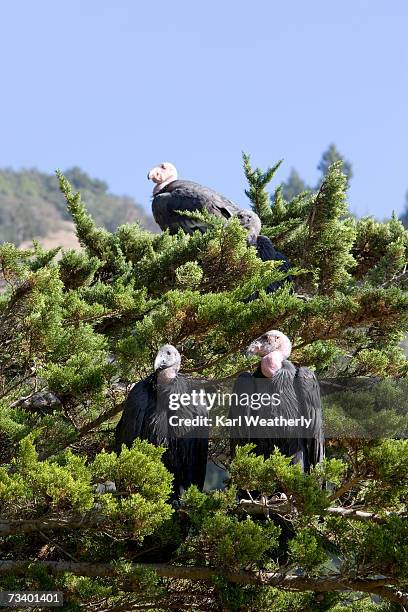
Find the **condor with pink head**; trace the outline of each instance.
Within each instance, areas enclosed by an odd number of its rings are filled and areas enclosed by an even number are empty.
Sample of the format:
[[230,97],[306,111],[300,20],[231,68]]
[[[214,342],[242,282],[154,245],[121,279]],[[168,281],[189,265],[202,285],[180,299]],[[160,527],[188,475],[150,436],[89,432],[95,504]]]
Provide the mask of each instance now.
[[[285,428],[281,438],[272,427],[262,429],[248,427],[242,430],[243,435],[239,440],[231,440],[231,448],[234,455],[237,444],[245,444],[249,442],[255,444],[254,452],[267,458],[271,455],[276,447],[285,455],[292,458],[292,462],[301,466],[302,471],[309,472],[311,468],[321,462],[325,455],[325,442],[324,438],[322,409],[319,384],[313,371],[305,367],[296,367],[289,359],[292,349],[292,343],[286,335],[278,330],[270,330],[255,339],[249,346],[246,352],[247,356],[258,356],[260,360],[255,372],[242,372],[237,379],[234,390],[239,398],[244,392],[246,395],[266,393],[272,397],[275,393],[281,399],[279,408],[266,407],[262,415],[265,419],[282,415],[286,418],[300,419],[302,423],[308,423],[307,428]],[[239,416],[242,410],[238,401],[231,414],[232,418]],[[250,412],[247,408],[245,415]]]
[[[204,233],[208,228],[205,222],[182,214],[184,210],[188,213],[201,212],[205,211],[227,221],[236,216],[248,234],[248,243],[256,248],[258,257],[264,261],[276,260],[281,262],[279,269],[286,272],[290,269],[290,263],[286,256],[276,250],[272,242],[267,236],[261,235],[261,222],[257,214],[249,209],[241,208],[235,203],[216,191],[192,181],[178,178],[178,173],[175,166],[169,162],[164,162],[151,169],[148,173],[148,179],[153,181],[155,185],[153,190],[152,211],[155,220],[162,230],[168,229],[172,235],[181,229],[190,234],[197,230]],[[283,280],[272,283],[266,288],[266,293],[272,293],[289,281],[294,280],[290,275]],[[254,294],[253,298],[258,296]]]

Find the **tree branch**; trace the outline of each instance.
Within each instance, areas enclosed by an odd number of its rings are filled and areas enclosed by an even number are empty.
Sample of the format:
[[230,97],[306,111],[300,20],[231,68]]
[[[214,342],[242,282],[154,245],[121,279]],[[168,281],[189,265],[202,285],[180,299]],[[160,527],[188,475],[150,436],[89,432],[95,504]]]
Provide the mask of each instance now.
[[32,519],[19,519],[7,521],[0,519],[0,537],[5,537],[13,535],[36,533],[36,532],[61,529],[99,529],[104,524],[108,523],[108,519],[101,515],[86,516],[84,515],[73,515],[65,517],[55,517]]
[[390,279],[389,279],[381,284],[380,287],[385,288],[387,288],[396,284],[408,278],[408,270],[404,269],[404,271],[399,274],[395,275]]
[[103,423],[109,420],[118,414],[122,409],[123,411],[126,402],[122,402],[119,404],[115,405],[110,409],[100,414],[97,418],[81,427],[76,433],[75,438],[68,441],[56,449],[51,450],[40,454],[40,460],[42,461],[55,454],[62,451],[66,448],[77,442],[86,435]]
[[105,422],[109,420],[115,416],[124,409],[125,403],[124,401],[119,404],[115,405],[110,409],[100,414],[97,418],[81,427],[78,432],[78,437],[81,438],[100,425]]
[[339,498],[350,490],[357,484],[364,479],[362,475],[356,475],[348,481],[346,482],[336,491],[333,494],[330,498],[330,501],[334,501]]
[[[217,576],[221,576],[230,582],[240,584],[247,584],[259,586],[271,586],[290,591],[312,591],[318,593],[341,591],[351,591],[375,594],[383,598],[401,605],[408,605],[408,593],[398,589],[399,581],[396,577],[388,577],[379,579],[369,578],[349,578],[339,575],[319,577],[311,577],[299,575],[291,575],[262,571],[251,572],[242,570],[233,571],[205,566],[177,566],[164,563],[153,564],[142,563],[133,565],[134,570],[143,569],[156,571],[159,576],[168,578],[188,580],[211,580]],[[92,563],[87,562],[33,561],[18,561],[0,560],[0,576],[9,574],[26,575],[30,569],[39,569],[48,570],[49,574],[58,575],[67,572],[77,575],[92,577],[118,577],[118,571],[114,564]],[[128,583],[129,590],[140,588],[136,580],[132,580],[130,572]]]
[[[337,507],[333,506],[325,509],[322,515],[326,514],[336,515],[348,519],[360,521],[369,521],[381,524],[386,523],[388,516],[396,516],[402,518],[407,518],[407,514],[386,511],[379,514],[378,513],[351,508]],[[243,511],[251,515],[267,515],[270,513],[284,515],[291,512],[292,505],[287,501],[271,503],[266,497],[264,501],[260,500],[240,499],[239,508]]]
[[[102,514],[91,514],[85,515],[74,514],[63,516],[45,517],[33,519],[23,519],[5,520],[0,518],[0,538],[21,534],[29,534],[44,531],[64,529],[98,529],[110,523],[110,519]],[[322,512],[321,517],[326,514],[335,515],[348,519],[360,521],[371,521],[380,524],[385,523],[390,515],[402,518],[408,518],[406,513],[384,512],[380,514],[351,508],[337,507],[329,507]],[[262,501],[258,500],[242,499],[238,507],[238,512],[244,512],[251,515],[266,515],[270,513],[284,515],[290,512],[292,505],[288,502],[272,503],[266,499]]]

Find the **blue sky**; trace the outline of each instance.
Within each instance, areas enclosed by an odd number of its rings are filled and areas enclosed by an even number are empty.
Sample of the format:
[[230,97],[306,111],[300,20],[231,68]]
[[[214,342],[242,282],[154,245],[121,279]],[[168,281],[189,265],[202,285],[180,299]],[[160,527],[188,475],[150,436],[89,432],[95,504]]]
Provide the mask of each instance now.
[[290,0],[208,0],[198,3],[187,0],[36,0],[10,0],[0,3],[2,90],[0,98],[0,166],[33,167],[46,171],[78,165],[96,177],[106,180],[113,192],[130,194],[149,208],[151,187],[146,178],[147,169],[159,161],[170,160],[179,168],[180,175],[213,187],[243,205],[245,183],[241,167],[241,150],[250,151],[254,163],[265,167],[284,157],[284,164],[274,184],[286,178],[292,166],[311,184],[319,178],[316,167],[323,150],[332,141],[353,164],[354,174],[350,195],[351,209],[359,214],[374,214],[381,218],[402,209],[408,184],[407,148],[408,136],[408,50],[407,46],[408,4],[405,0],[348,0],[341,2]]

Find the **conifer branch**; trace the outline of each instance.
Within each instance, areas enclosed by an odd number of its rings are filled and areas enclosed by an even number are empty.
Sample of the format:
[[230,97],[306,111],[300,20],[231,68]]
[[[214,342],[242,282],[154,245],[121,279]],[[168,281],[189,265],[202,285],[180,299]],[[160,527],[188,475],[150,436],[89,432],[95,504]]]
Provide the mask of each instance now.
[[96,418],[88,423],[87,423],[77,430],[74,440],[70,439],[56,449],[45,452],[40,455],[40,459],[44,460],[64,450],[76,442],[80,440],[100,425],[111,419],[124,409],[124,402],[119,403],[108,410],[102,413]]
[[282,160],[278,161],[275,165],[269,168],[263,173],[260,168],[252,169],[250,162],[250,156],[244,152],[242,155],[245,175],[250,187],[244,191],[251,202],[252,208],[259,216],[263,224],[269,224],[272,218],[272,214],[270,196],[266,188],[274,176],[281,164]]
[[18,561],[0,560],[0,576],[11,575],[26,575],[31,570],[42,569],[54,575],[60,575],[68,572],[78,576],[116,578],[120,577],[124,578],[125,588],[130,591],[140,589],[140,584],[137,579],[132,579],[132,571],[143,570],[154,570],[160,577],[184,580],[199,581],[211,581],[216,577],[221,577],[234,584],[276,587],[282,590],[303,592],[312,591],[316,593],[341,592],[352,591],[377,595],[389,601],[403,605],[408,605],[408,593],[397,588],[400,582],[398,578],[392,576],[381,578],[351,578],[338,574],[319,577],[310,577],[306,575],[294,575],[262,571],[253,572],[242,570],[233,571],[205,566],[192,566],[172,565],[164,563],[146,563],[134,564],[133,568],[128,568],[128,577],[118,573],[118,568],[113,564],[81,562],[77,563],[64,561],[36,561],[22,560]]
[[[0,519],[0,538],[23,534],[27,535],[44,531],[71,529],[76,530],[93,530],[109,524],[110,518],[101,514],[90,513],[86,514],[59,515],[30,519],[18,519],[8,520]],[[338,506],[333,506],[327,508],[315,516],[335,515],[341,518],[363,522],[370,522],[378,524],[385,524],[390,517],[397,517],[405,520],[408,516],[406,512],[396,512],[384,511],[380,513]],[[272,503],[267,500],[262,501],[253,499],[242,499],[234,512],[240,514],[244,512],[252,516],[274,514],[286,516],[293,510],[293,504],[288,502]],[[185,510],[181,508],[180,512],[184,514]]]
[[364,479],[365,478],[361,475],[357,475],[355,476],[345,483],[336,491],[333,494],[330,498],[330,501],[334,501],[339,498],[343,495],[348,492],[356,485]]
[[406,279],[408,279],[408,270],[404,268],[404,271],[399,274],[394,276],[390,279],[389,279],[380,285],[381,288],[387,288],[396,285]]
[[[404,519],[408,517],[406,513],[397,513],[388,511],[380,513],[365,511],[361,509],[349,508],[338,506],[333,506],[325,509],[319,516],[323,516],[326,514],[338,516],[345,519],[360,521],[366,521],[381,524],[386,523],[389,517],[394,516]],[[291,502],[280,502],[272,503],[267,500],[241,499],[240,501],[239,508],[246,513],[250,515],[274,514],[285,515],[291,512],[292,506]]]
[[107,518],[101,515],[72,515],[64,517],[60,515],[52,517],[45,517],[34,519],[18,519],[7,521],[0,519],[0,537],[6,537],[16,535],[37,533],[43,531],[66,529],[99,529],[102,525],[108,523]]

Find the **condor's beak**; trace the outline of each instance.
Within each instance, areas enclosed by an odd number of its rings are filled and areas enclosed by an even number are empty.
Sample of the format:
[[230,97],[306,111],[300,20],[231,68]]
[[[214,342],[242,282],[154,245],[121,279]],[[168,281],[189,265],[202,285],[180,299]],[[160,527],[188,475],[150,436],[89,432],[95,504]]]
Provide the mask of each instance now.
[[157,357],[156,358],[154,364],[154,371],[156,371],[164,369],[166,366],[166,362],[164,358],[159,356]]
[[250,344],[245,353],[246,357],[249,357],[257,353],[261,347],[261,345],[259,341],[255,341]]
[[147,179],[150,180],[151,180],[151,172],[150,170],[147,174]]

